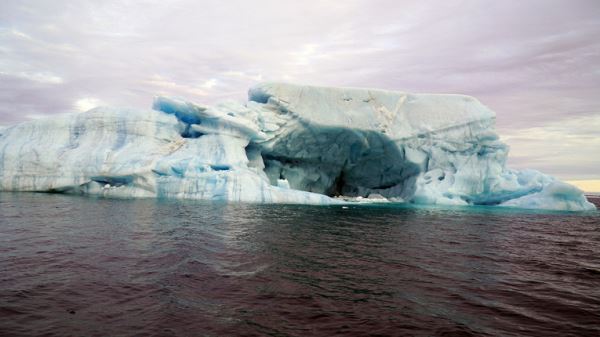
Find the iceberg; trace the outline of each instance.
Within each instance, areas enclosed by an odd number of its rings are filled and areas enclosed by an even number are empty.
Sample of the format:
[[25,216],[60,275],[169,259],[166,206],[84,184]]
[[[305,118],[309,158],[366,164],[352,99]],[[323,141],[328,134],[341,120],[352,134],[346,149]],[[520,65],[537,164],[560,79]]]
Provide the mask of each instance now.
[[500,141],[494,129],[495,113],[472,97],[460,95],[419,94],[370,89],[317,87],[277,83],[262,83],[250,89],[248,103],[226,102],[212,106],[204,106],[177,98],[157,97],[151,110],[140,110],[99,107],[86,112],[30,121],[0,129],[0,190],[72,193],[117,197],[179,198],[261,203],[338,204],[356,201],[365,202],[387,201],[442,205],[481,205],[560,210],[592,210],[596,207],[587,201],[581,190],[534,170],[515,171],[506,167],[508,146]]

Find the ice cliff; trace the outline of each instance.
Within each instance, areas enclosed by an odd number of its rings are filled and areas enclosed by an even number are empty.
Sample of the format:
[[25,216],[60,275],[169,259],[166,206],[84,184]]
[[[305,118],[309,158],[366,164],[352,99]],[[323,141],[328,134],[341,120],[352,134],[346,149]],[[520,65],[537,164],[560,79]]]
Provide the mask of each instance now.
[[328,204],[345,202],[349,200],[378,201],[386,200],[424,204],[463,205],[490,205],[563,210],[589,210],[594,208],[577,188],[533,170],[517,171],[506,168],[507,146],[499,140],[494,130],[495,113],[472,97],[457,95],[412,94],[382,90],[314,87],[266,82],[250,89],[247,104],[229,102],[213,106],[203,106],[182,100],[162,97],[156,98],[152,110],[97,108],[83,113],[26,122],[0,130],[0,190],[53,192],[100,195],[114,197],[162,197],[276,203]]

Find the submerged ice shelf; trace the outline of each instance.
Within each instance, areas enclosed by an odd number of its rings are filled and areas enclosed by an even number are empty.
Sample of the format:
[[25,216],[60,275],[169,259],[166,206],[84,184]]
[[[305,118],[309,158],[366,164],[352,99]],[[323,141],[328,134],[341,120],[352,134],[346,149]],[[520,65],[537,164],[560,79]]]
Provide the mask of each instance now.
[[495,113],[471,97],[459,95],[412,94],[382,90],[314,87],[266,82],[250,89],[248,103],[227,102],[213,106],[201,106],[184,100],[162,97],[156,98],[152,110],[136,110],[99,107],[83,113],[26,122],[0,130],[0,191],[40,191],[99,195],[113,197],[161,197],[272,203],[330,204],[354,200],[380,201],[386,200],[424,204],[462,205],[490,205],[559,210],[589,210],[595,208],[577,188],[533,170],[515,171],[505,167],[509,147],[500,141],[494,130]]

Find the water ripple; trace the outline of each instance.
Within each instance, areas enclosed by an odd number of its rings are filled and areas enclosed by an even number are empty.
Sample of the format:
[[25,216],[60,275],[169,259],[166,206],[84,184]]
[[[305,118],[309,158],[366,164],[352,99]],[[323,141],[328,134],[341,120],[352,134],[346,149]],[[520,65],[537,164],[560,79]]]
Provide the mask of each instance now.
[[0,336],[104,336],[108,335],[145,336],[263,336],[321,336],[344,335],[377,336],[600,336],[600,213],[571,214],[499,210],[487,208],[465,209],[410,208],[386,205],[371,207],[323,207],[242,205],[145,200],[111,200],[51,195],[2,193],[0,203]]

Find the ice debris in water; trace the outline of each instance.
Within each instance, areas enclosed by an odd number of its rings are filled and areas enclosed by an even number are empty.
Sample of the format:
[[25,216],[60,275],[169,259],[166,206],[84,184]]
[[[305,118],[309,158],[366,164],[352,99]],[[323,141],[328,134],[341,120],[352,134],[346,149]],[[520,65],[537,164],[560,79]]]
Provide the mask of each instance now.
[[250,89],[247,104],[229,102],[211,106],[201,106],[184,100],[162,97],[156,97],[152,111],[100,107],[83,113],[31,121],[2,129],[0,133],[0,191],[40,191],[99,195],[111,197],[146,197],[202,199],[270,203],[331,204],[352,201],[369,202],[394,201],[424,204],[462,205],[488,205],[565,210],[590,210],[595,208],[577,188],[533,170],[515,171],[505,167],[509,147],[500,141],[494,130],[495,113],[472,97],[456,95],[413,94],[383,90],[315,87],[266,82]]

